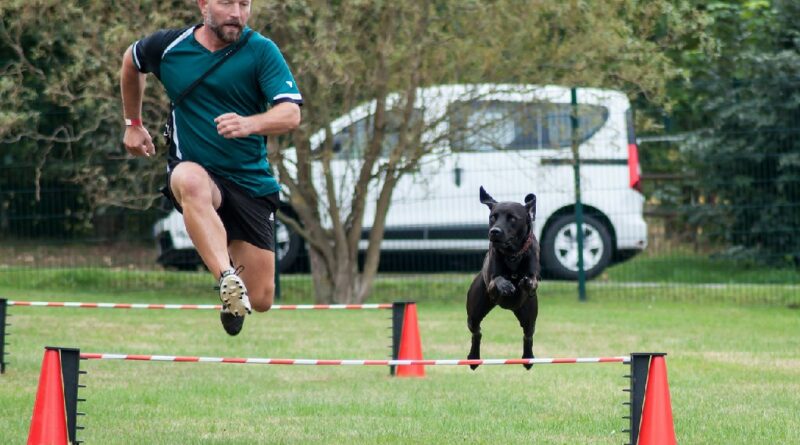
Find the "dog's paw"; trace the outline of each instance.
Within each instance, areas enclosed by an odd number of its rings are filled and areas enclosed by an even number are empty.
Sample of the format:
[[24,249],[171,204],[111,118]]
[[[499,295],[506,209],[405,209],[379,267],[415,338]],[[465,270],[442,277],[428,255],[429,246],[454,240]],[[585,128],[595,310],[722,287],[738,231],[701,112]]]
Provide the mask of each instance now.
[[[523,354],[523,359],[531,359],[535,358],[533,354]],[[524,366],[526,370],[530,370],[533,366],[533,364],[526,364],[522,365]]]
[[524,293],[529,295],[533,293],[538,287],[538,282],[535,278],[529,277],[525,277],[520,280],[518,284],[520,288]]
[[[469,360],[478,360],[480,359],[480,355],[478,354],[470,353],[467,358]],[[471,370],[475,370],[477,369],[479,365],[475,364],[470,364],[469,366]]]
[[513,295],[516,291],[515,285],[509,281],[501,277],[496,280],[496,288],[500,296],[508,297]]

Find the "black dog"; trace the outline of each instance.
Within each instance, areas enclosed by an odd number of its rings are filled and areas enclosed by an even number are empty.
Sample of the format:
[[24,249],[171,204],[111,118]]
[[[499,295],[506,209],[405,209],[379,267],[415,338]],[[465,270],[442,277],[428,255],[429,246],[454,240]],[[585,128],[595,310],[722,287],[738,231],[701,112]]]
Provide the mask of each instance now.
[[[532,348],[535,325],[538,314],[537,286],[540,276],[539,245],[533,231],[536,208],[536,198],[533,193],[526,196],[524,205],[513,202],[496,202],[481,186],[480,191],[480,201],[490,208],[490,220],[489,234],[490,246],[484,260],[483,268],[473,281],[468,292],[467,301],[468,328],[472,334],[472,342],[468,359],[480,359],[481,332],[480,325],[485,316],[497,305],[513,311],[523,330],[523,358],[534,358]],[[478,365],[471,365],[472,370],[476,369]],[[530,369],[531,365],[525,364],[526,369]]]

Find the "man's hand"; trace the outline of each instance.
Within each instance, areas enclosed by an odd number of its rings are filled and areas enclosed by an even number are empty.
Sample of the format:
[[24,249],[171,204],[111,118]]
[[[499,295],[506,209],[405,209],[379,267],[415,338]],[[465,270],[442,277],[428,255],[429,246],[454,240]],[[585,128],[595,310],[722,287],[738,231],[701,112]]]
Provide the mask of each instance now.
[[139,126],[128,126],[125,131],[123,143],[128,153],[134,156],[144,156],[149,157],[155,154],[155,148],[150,135],[146,128]]
[[217,125],[218,133],[227,139],[247,137],[256,132],[255,124],[252,118],[241,116],[235,113],[226,113],[219,116],[214,120]]

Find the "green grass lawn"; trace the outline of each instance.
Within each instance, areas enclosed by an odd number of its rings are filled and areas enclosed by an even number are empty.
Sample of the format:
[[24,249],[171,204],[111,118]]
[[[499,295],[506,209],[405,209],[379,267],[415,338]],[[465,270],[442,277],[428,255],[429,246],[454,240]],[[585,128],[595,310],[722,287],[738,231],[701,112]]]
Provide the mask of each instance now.
[[[466,443],[618,444],[627,442],[626,426],[627,366],[617,364],[541,365],[528,372],[520,366],[484,366],[473,372],[465,367],[427,367],[425,379],[392,379],[384,367],[329,367],[99,361],[84,361],[80,410],[88,415],[78,420],[85,428],[77,437],[88,444],[234,444],[273,443],[419,444]],[[534,348],[538,357],[625,355],[631,352],[665,351],[678,442],[682,444],[769,444],[796,443],[800,430],[800,311],[781,305],[736,305],[705,301],[677,301],[662,297],[662,288],[638,288],[637,298],[618,298],[619,289],[590,286],[590,301],[579,304],[574,295],[574,284],[544,282],[540,289],[541,307]],[[240,337],[227,337],[213,311],[160,311],[10,307],[9,367],[0,380],[0,443],[21,443],[26,439],[45,345],[79,347],[84,352],[279,358],[380,359],[389,356],[389,311],[278,311],[250,316]],[[434,296],[421,300],[418,309],[424,356],[431,359],[464,358],[470,344],[462,298],[466,276],[441,279]],[[94,285],[81,292],[69,287],[30,286],[7,281],[0,285],[0,295],[13,299],[124,302],[216,303],[213,292],[203,284],[184,292],[165,284],[161,290],[131,292]],[[517,358],[521,352],[521,332],[511,312],[497,309],[484,321],[484,358]],[[293,296],[290,291],[285,302],[310,302]]]
[[780,267],[756,264],[751,261],[739,261],[723,258],[712,258],[708,256],[678,250],[669,254],[649,255],[643,254],[630,261],[620,263],[607,271],[607,279],[611,281],[646,282],[744,284],[789,284],[800,285],[800,270],[795,267],[786,266]]
[[[610,268],[602,275],[587,283],[589,298],[639,301],[663,300],[711,303],[725,302],[800,307],[800,270],[789,268],[780,269],[712,259],[698,255],[683,254],[679,255],[643,256]],[[114,299],[127,298],[133,302],[152,299],[159,302],[165,295],[206,294],[216,284],[207,272],[189,272],[143,271],[132,268],[46,268],[0,267],[0,291],[8,295],[22,295],[14,298],[26,299],[32,291],[42,291],[43,299],[57,291],[54,295],[65,293],[75,295],[87,293],[85,298]],[[446,303],[463,299],[475,274],[468,273],[407,274],[379,274],[371,293],[373,301],[411,300],[422,302]],[[280,276],[281,300],[287,303],[309,303],[315,298],[309,274],[285,274]],[[549,289],[561,296],[577,298],[575,282],[545,280]]]

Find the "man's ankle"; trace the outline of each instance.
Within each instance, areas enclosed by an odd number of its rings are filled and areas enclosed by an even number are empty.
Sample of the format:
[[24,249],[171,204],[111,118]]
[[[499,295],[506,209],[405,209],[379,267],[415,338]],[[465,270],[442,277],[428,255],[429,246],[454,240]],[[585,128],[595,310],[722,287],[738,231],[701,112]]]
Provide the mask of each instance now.
[[219,275],[219,279],[221,279],[225,277],[230,275],[234,275],[239,276],[240,273],[244,270],[244,266],[241,265],[237,267],[229,267],[228,269],[221,271]]

